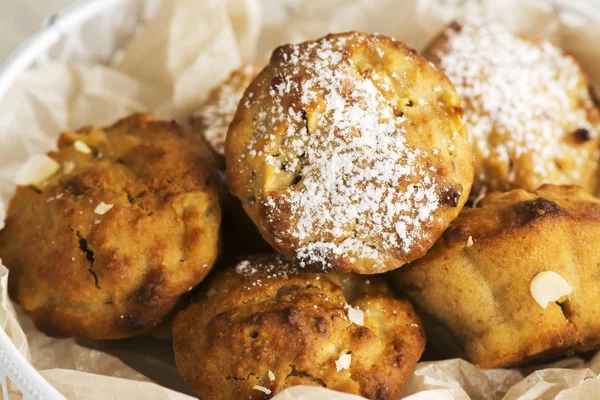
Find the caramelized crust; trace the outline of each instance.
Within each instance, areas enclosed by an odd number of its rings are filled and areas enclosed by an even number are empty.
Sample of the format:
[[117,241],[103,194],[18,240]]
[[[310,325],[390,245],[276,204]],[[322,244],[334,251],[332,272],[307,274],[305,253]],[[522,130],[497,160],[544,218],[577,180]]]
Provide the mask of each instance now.
[[[58,337],[83,336],[99,339],[123,338],[149,330],[172,309],[181,295],[200,282],[210,270],[216,258],[220,217],[215,170],[209,152],[173,122],[161,122],[146,114],[136,114],[106,128],[85,127],[75,132],[63,132],[58,142],[58,151],[48,154],[61,165],[61,170],[38,188],[31,186],[18,186],[9,207],[5,228],[0,233],[0,257],[10,270],[9,289],[11,295],[33,319],[38,328],[49,335]],[[77,150],[82,141],[92,151],[88,154]]]
[[[420,310],[432,342],[451,356],[459,356],[485,368],[527,364],[600,347],[600,291],[600,252],[594,244],[600,236],[600,200],[577,187],[545,185],[535,191],[515,190],[505,193],[495,193],[482,199],[480,208],[464,209],[426,256],[394,273],[394,281]],[[530,288],[533,278],[543,271],[552,271],[560,275],[573,289],[572,293],[543,308],[535,301]]]
[[[178,315],[173,326],[174,349],[177,365],[188,385],[204,399],[261,399],[270,398],[286,388],[297,385],[323,386],[335,390],[358,394],[373,399],[396,399],[407,377],[424,349],[425,339],[419,320],[408,301],[394,298],[388,286],[378,278],[367,279],[353,274],[312,274],[301,271],[290,262],[277,257],[244,261],[235,269],[215,273],[203,288],[203,299]],[[339,362],[349,355],[349,365]],[[354,314],[362,314],[364,321]]]
[[579,185],[593,194],[597,190],[600,136],[600,110],[587,77],[574,58],[549,42],[532,40],[522,36],[514,35],[498,24],[487,24],[475,19],[468,22],[454,22],[432,41],[424,51],[424,56],[438,66],[454,83],[461,98],[475,159],[475,177],[472,197],[498,190],[504,191],[519,188],[533,190],[544,183]]
[[467,199],[472,180],[472,157],[468,143],[458,96],[448,79],[413,50],[403,44],[385,36],[351,32],[333,35],[314,41],[279,47],[273,52],[270,62],[245,92],[229,130],[226,145],[228,184],[267,241],[281,253],[310,269],[373,274],[396,268],[423,255],[458,213]]

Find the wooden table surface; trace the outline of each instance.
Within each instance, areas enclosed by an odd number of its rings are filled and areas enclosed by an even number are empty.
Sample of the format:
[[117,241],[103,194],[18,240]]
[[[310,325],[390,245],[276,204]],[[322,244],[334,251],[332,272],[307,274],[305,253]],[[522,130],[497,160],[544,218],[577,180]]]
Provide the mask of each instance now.
[[0,64],[11,53],[25,40],[39,29],[44,19],[54,14],[67,5],[74,2],[74,0],[0,0]]

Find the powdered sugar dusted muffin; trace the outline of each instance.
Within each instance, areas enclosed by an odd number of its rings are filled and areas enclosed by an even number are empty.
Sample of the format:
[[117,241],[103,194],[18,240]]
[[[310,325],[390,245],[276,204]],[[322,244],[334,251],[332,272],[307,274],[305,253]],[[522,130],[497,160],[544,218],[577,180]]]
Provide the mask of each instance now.
[[202,136],[209,146],[215,156],[220,167],[225,168],[224,146],[228,128],[233,118],[239,102],[245,90],[257,74],[259,70],[253,65],[245,65],[240,68],[232,72],[230,76],[213,89],[199,109],[190,118],[190,123],[194,130]]
[[386,36],[350,32],[328,36],[315,41],[283,46],[275,50],[269,63],[246,91],[229,130],[226,147],[228,181],[231,192],[236,195],[267,241],[285,256],[299,260],[301,266],[322,270],[351,271],[370,274],[393,269],[422,256],[461,209],[468,196],[472,180],[472,157],[458,97],[452,85],[444,75],[414,51]]
[[218,271],[202,289],[203,299],[178,315],[173,326],[173,343],[177,366],[189,386],[206,400],[262,399],[270,398],[286,388],[299,385],[320,386],[382,400],[397,398],[404,383],[424,349],[425,340],[420,321],[407,300],[395,298],[387,284],[377,277],[364,277],[354,274],[317,274],[304,272],[291,262],[276,256],[244,261],[234,269]]
[[512,34],[500,25],[476,21],[453,23],[435,39],[424,52],[424,56],[440,67],[455,85],[461,97],[475,158],[475,176],[473,194],[477,195],[483,191],[506,190],[513,188],[534,189],[543,183],[576,184],[591,192],[596,191],[598,170],[600,119],[599,109],[590,93],[588,79],[574,59],[559,48],[546,41],[536,41]]

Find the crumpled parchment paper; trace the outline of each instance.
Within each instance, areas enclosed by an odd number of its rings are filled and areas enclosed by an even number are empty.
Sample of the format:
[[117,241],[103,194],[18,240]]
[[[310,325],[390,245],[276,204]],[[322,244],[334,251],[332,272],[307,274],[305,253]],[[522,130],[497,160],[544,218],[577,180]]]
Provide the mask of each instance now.
[[[555,40],[577,56],[596,84],[600,82],[600,23],[546,1],[351,0],[131,0],[108,3],[105,11],[75,29],[58,24],[54,28],[64,33],[62,39],[40,58],[40,62],[19,77],[0,101],[0,228],[12,190],[15,171],[32,155],[52,149],[60,131],[88,124],[107,124],[134,111],[150,111],[163,118],[174,118],[183,123],[215,83],[227,76],[231,70],[246,62],[264,63],[275,46],[322,36],[327,33],[351,30],[378,32],[393,36],[419,49],[448,21],[454,17],[478,14],[499,19],[512,29]],[[0,323],[19,350],[45,378],[69,399],[191,399],[191,393],[177,372],[169,342],[143,337],[119,341],[96,342],[83,339],[54,339],[37,332],[28,318],[13,307],[6,293],[8,270],[0,264]],[[410,400],[425,399],[594,399],[600,397],[600,353],[587,362],[576,356],[550,365],[520,370],[480,370],[462,359],[418,363],[403,392]],[[277,400],[360,399],[356,396],[332,392],[322,388],[294,387],[276,396]],[[11,386],[11,399],[21,399],[20,392]]]

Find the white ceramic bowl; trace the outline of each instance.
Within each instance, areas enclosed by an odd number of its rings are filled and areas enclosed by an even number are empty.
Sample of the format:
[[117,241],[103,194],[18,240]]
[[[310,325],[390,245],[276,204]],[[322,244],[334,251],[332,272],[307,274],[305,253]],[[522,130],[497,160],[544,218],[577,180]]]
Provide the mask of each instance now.
[[[61,42],[63,38],[76,31],[85,23],[87,32],[84,34],[91,35],[103,29],[103,23],[125,7],[138,8],[139,22],[159,4],[161,0],[80,0],[47,20],[41,30],[20,46],[0,67],[0,99],[20,73],[38,63],[48,60],[58,60],[66,62],[88,61],[103,62],[134,31],[135,23],[123,28],[118,34],[109,41],[110,46],[107,48],[106,42],[95,44],[92,40],[83,52],[64,49]],[[0,372],[13,383],[23,394],[25,400],[34,399],[61,400],[65,398],[43,378],[27,361],[16,348],[6,333],[0,329]],[[552,0],[553,5],[559,9],[567,9],[578,15],[588,19],[600,21],[600,0]],[[262,0],[265,4],[266,13],[274,13],[274,7],[281,6],[280,0]],[[436,0],[438,1],[459,6],[466,2],[479,0]],[[0,381],[4,400],[9,400],[5,382]]]

